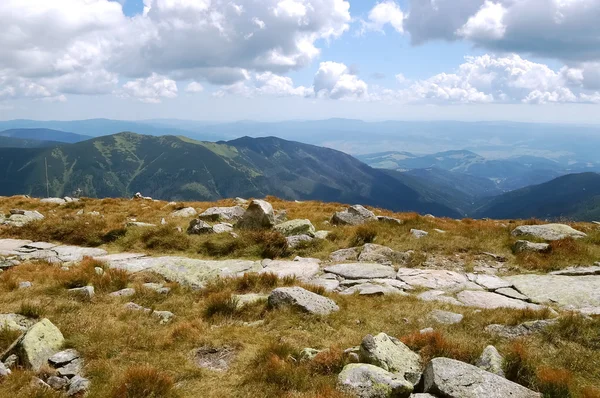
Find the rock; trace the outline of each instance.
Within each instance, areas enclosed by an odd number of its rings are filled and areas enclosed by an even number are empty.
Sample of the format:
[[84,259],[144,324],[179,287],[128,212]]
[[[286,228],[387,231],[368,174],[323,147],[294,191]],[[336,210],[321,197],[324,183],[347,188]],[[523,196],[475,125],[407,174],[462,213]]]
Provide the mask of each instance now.
[[87,379],[77,375],[71,379],[69,383],[69,387],[67,393],[68,396],[74,396],[78,394],[85,394],[89,389],[91,385],[90,381]]
[[241,218],[236,225],[238,228],[247,229],[267,229],[272,228],[275,224],[275,217],[272,205],[264,200],[253,200],[248,207]]
[[477,367],[488,372],[495,374],[502,377],[506,377],[503,370],[503,365],[504,359],[493,345],[488,345],[484,350],[482,354],[478,360],[476,364]]
[[100,276],[104,275],[104,269],[100,267],[95,267],[94,270],[96,274]]
[[248,200],[238,197],[237,196],[234,200],[237,205],[242,206],[246,205],[248,204]]
[[178,218],[187,218],[196,216],[198,214],[196,210],[192,207],[189,207],[174,211],[171,213],[171,217]]
[[482,256],[483,255],[487,256],[498,262],[506,262],[507,260],[507,258],[503,256],[488,252],[482,252]]
[[18,356],[14,354],[12,354],[8,356],[4,362],[4,366],[9,369],[14,369],[17,367],[18,361]]
[[430,327],[422,329],[418,332],[422,335],[425,334],[429,334],[434,333],[434,329]]
[[40,200],[40,203],[52,204],[63,205],[67,203],[65,199],[59,198],[44,198]]
[[90,248],[74,246],[57,246],[51,250],[57,255],[61,262],[77,262],[81,261],[85,257],[90,257],[94,258],[108,255],[108,252],[106,250],[95,248]]
[[427,214],[423,216],[424,218],[435,219],[436,217],[434,215],[430,214]]
[[275,212],[274,210],[275,225],[280,224],[288,221],[287,214],[287,210],[276,210]]
[[563,307],[571,307],[575,309],[600,306],[600,275],[580,276],[544,275],[537,275],[530,274],[526,275],[515,275],[504,278],[512,283],[518,291],[530,298],[533,303],[556,303]]
[[323,287],[326,291],[330,292],[336,290],[340,286],[340,282],[335,279],[331,279],[319,278],[320,279],[315,279],[311,280],[308,282],[310,285]]
[[12,373],[10,369],[6,367],[4,363],[0,361],[0,380],[3,378],[8,376]]
[[191,221],[187,230],[187,233],[196,235],[211,234],[215,232],[212,226],[204,221],[200,219],[195,219]]
[[220,223],[215,225],[214,224],[213,229],[214,233],[218,234],[225,233],[229,233],[233,231],[233,226],[232,224],[224,223]]
[[528,297],[524,295],[512,288],[501,288],[494,291],[497,293],[507,297],[519,300],[526,301],[530,301]]
[[146,283],[142,284],[142,288],[148,289],[160,294],[167,294],[169,293],[171,289],[167,287],[166,286],[165,288],[163,284],[155,283]]
[[464,306],[461,302],[452,297],[446,296],[444,291],[431,290],[422,293],[417,296],[418,299],[425,301],[434,301],[460,306]]
[[493,275],[480,274],[476,274],[468,273],[467,278],[471,281],[483,287],[488,290],[494,290],[502,288],[507,288],[512,287],[512,284],[498,277]]
[[387,278],[394,278],[396,274],[394,268],[389,266],[375,263],[350,263],[348,264],[342,264],[332,265],[325,268],[325,272],[326,272],[338,275],[345,279],[364,279]]
[[310,361],[314,359],[321,351],[313,348],[305,348],[300,352],[299,356],[299,360],[302,361]]
[[51,243],[43,242],[33,242],[25,245],[24,248],[38,250],[49,250],[55,247],[59,246],[59,245]]
[[231,221],[235,222],[241,219],[245,212],[244,208],[237,206],[231,207],[213,207],[208,209],[202,213],[198,217],[199,219],[205,221],[217,222],[222,221]]
[[410,350],[409,348],[397,339],[391,337],[384,333],[381,333],[375,336],[369,335],[364,337],[360,346],[359,355],[361,362],[371,364],[390,372],[400,374],[403,378],[406,373],[420,372],[421,368],[419,355]]
[[524,240],[517,240],[513,246],[513,251],[516,253],[532,252],[545,253],[551,251],[551,246],[546,243],[534,243]]
[[312,224],[309,219],[297,219],[284,222],[275,226],[274,229],[279,232],[284,236],[307,235],[314,238],[316,232],[315,228]]
[[347,249],[341,249],[334,252],[330,254],[329,259],[331,262],[358,261],[359,252],[358,248],[349,248]]
[[576,230],[569,226],[564,224],[546,224],[544,225],[525,225],[515,228],[511,233],[511,235],[516,237],[521,236],[531,236],[549,241],[558,240],[568,238],[572,238],[576,239],[586,237],[587,235],[580,231]]
[[35,377],[32,377],[29,386],[36,389],[47,390],[51,390],[51,387],[45,382],[39,378],[34,376]]
[[61,377],[55,376],[50,376],[47,380],[47,384],[52,388],[55,390],[63,390],[67,385],[67,380]]
[[434,232],[436,232],[440,234],[445,234],[446,232],[446,231],[439,229],[435,228],[437,229],[434,229]]
[[95,291],[93,286],[85,286],[85,287],[69,289],[68,292],[72,295],[84,300],[90,300],[94,297]]
[[71,378],[82,373],[83,367],[83,359],[77,358],[61,367],[57,369],[57,375],[64,377]]
[[341,373],[338,376],[338,388],[345,393],[358,398],[405,398],[410,396],[413,390],[413,386],[400,375],[396,375],[374,365],[358,363],[353,363],[345,366]]
[[456,291],[469,286],[469,282],[466,276],[457,272],[442,270],[417,269],[407,268],[400,268],[397,274],[397,278],[410,285],[431,289],[451,291]]
[[281,260],[262,260],[263,269],[258,272],[261,273],[272,273],[276,275],[280,278],[294,276],[299,279],[307,281],[314,277],[320,270],[319,261],[314,259],[306,259],[298,258],[293,261]]
[[449,325],[456,324],[461,322],[463,318],[462,314],[439,310],[434,310],[429,314],[429,318],[438,323]]
[[268,301],[269,305],[275,308],[288,305],[295,307],[312,314],[323,315],[327,315],[340,309],[333,300],[311,292],[299,287],[284,287],[273,290],[269,296]]
[[121,289],[121,290],[110,293],[109,296],[118,297],[128,297],[132,296],[136,293],[135,289],[131,288],[124,288],[126,289]]
[[308,235],[297,235],[293,236],[290,236],[286,237],[286,240],[289,248],[295,248],[299,246],[303,243],[310,242],[314,240],[314,238]]
[[6,329],[14,331],[19,331],[24,332],[32,326],[36,322],[20,314],[0,314],[0,329]]
[[345,295],[351,295],[357,293],[364,296],[371,295],[383,295],[404,294],[404,292],[396,288],[383,284],[378,284],[367,282],[365,283],[357,284],[339,293]]
[[424,237],[428,235],[428,232],[421,230],[415,229],[411,229],[410,232],[415,238],[419,239]]
[[247,294],[235,295],[232,297],[236,300],[238,307],[239,308],[240,308],[246,305],[257,303],[263,301],[267,301],[268,299],[268,295],[264,294],[251,293]]
[[358,262],[373,262],[383,264],[404,264],[412,257],[410,252],[405,253],[396,251],[388,247],[375,244],[365,244],[358,258]]
[[126,225],[126,227],[130,227],[147,228],[151,228],[156,227],[156,224],[147,223],[141,222],[128,222]]
[[28,245],[32,243],[33,242],[29,240],[9,239],[0,239],[0,251],[3,252],[15,252],[16,254],[16,250]]
[[132,199],[139,199],[144,200],[151,201],[154,200],[150,197],[143,196],[140,192],[137,192],[133,197]]
[[547,320],[537,320],[526,322],[513,326],[496,324],[488,325],[485,329],[486,332],[502,337],[512,339],[530,335],[531,334],[540,332],[546,328],[556,323],[557,319],[551,319]]
[[372,212],[360,205],[354,205],[345,210],[341,212],[336,212],[332,217],[330,222],[334,225],[360,225],[370,221],[376,221],[377,219],[373,212]]
[[377,216],[377,221],[378,221],[382,223],[394,225],[401,225],[405,222],[404,221],[396,218],[385,216]]
[[25,334],[19,344],[22,355],[21,359],[26,366],[32,368],[35,372],[39,371],[42,366],[46,364],[49,358],[59,351],[64,342],[64,338],[60,330],[47,319],[42,319],[41,321],[33,325]]
[[27,289],[33,287],[32,282],[28,281],[21,281],[23,282],[19,282],[18,289]]
[[557,271],[551,272],[550,271],[550,275],[575,276],[583,276],[596,275],[600,275],[600,265],[593,265],[595,266],[583,267],[572,267]]
[[47,361],[56,368],[61,367],[81,357],[78,351],[74,349],[66,349],[68,350],[61,351],[51,356]]
[[166,225],[168,224],[165,218],[163,218],[165,217],[161,218],[161,220],[160,224],[162,225]]
[[214,371],[222,372],[228,370],[231,364],[237,356],[237,352],[234,348],[227,346],[217,347],[205,346],[193,351],[194,360],[197,366]]
[[31,222],[44,219],[43,215],[37,211],[33,211],[19,210],[14,209],[10,211],[11,215],[9,217],[2,221],[3,224],[16,227],[21,227]]
[[510,298],[493,292],[465,290],[457,294],[457,299],[465,305],[473,307],[488,309],[504,308],[521,309],[541,310],[545,307]]
[[458,361],[446,358],[434,358],[428,365],[424,373],[424,392],[433,394],[449,398],[504,398],[508,397],[531,398],[541,398],[541,395],[495,374],[482,370],[474,366]]

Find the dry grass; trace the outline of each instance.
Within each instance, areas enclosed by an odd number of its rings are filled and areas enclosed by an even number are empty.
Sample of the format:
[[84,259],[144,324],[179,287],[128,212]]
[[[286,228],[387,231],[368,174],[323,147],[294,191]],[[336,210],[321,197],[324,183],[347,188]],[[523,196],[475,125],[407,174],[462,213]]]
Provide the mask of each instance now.
[[165,374],[153,367],[149,366],[135,366],[126,370],[126,371],[119,383],[114,389],[112,396],[114,398],[164,398],[177,397],[174,387],[174,380],[169,375]]

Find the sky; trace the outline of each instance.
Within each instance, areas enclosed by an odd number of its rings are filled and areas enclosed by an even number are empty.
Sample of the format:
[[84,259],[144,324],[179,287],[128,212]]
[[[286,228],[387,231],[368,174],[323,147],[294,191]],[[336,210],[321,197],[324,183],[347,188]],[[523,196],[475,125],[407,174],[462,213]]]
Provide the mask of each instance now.
[[169,118],[216,121],[321,119],[335,117],[375,120],[506,120],[600,124],[600,0],[159,0],[1,0],[0,13],[0,119],[66,120],[70,119],[107,118],[131,120]]

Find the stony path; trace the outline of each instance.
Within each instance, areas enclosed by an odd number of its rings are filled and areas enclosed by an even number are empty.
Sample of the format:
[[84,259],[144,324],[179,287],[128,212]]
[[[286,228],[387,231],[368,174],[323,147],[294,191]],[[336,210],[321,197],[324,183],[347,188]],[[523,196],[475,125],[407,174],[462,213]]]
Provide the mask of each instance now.
[[291,261],[285,260],[203,260],[177,256],[150,257],[142,253],[124,253],[110,254],[102,249],[71,246],[12,239],[0,239],[0,270],[16,266],[21,262],[41,260],[68,266],[89,257],[106,262],[109,267],[127,270],[132,273],[147,271],[155,272],[168,280],[199,289],[209,280],[214,278],[240,275],[251,272],[263,273],[270,272],[282,277],[295,276],[302,280],[342,294],[378,295],[383,294],[408,295],[415,288],[429,290],[419,295],[421,299],[482,308],[492,308],[539,309],[548,304],[567,309],[579,310],[587,314],[600,314],[600,264],[590,267],[573,269],[547,275],[518,275],[501,278],[493,275],[466,273],[433,269],[394,268],[388,265],[368,262],[350,263],[332,263],[323,264],[317,259],[297,258]]

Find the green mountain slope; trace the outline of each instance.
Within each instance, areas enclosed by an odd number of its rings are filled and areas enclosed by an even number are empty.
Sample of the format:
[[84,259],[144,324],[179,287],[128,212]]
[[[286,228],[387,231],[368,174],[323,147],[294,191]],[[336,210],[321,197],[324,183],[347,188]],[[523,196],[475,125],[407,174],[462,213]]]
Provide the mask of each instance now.
[[84,135],[44,128],[15,128],[2,131],[0,131],[0,136],[5,137],[11,137],[21,139],[30,140],[47,141],[67,143],[76,143],[92,138]]
[[546,183],[525,188],[498,196],[483,202],[475,214],[476,217],[505,218],[528,218],[533,217],[547,219],[566,218],[576,220],[588,221],[600,219],[600,174],[594,173],[581,173],[563,176]]
[[0,148],[37,148],[57,146],[61,144],[60,142],[52,141],[46,141],[34,139],[25,139],[3,136],[0,135]]
[[372,205],[399,211],[416,211],[456,217],[458,213],[425,197],[420,193],[380,170],[373,169],[350,156],[334,150],[275,138],[241,138],[233,141],[213,143],[194,141],[187,138],[171,136],[156,137],[125,133],[101,137],[75,144],[48,149],[0,149],[0,168],[5,171],[0,177],[0,194],[6,195],[24,193],[40,196],[46,193],[44,163],[47,158],[51,195],[57,196],[68,195],[80,188],[89,197],[127,197],[138,191],[158,199],[175,200],[213,200],[226,197],[261,197],[273,195],[288,199],[334,201]]

